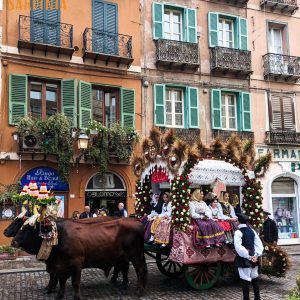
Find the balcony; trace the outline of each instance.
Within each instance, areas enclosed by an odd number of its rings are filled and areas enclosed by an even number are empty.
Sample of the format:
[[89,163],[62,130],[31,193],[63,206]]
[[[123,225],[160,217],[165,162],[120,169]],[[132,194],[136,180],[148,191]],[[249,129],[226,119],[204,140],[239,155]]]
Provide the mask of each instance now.
[[212,133],[214,139],[216,138],[220,138],[220,139],[225,141],[228,140],[229,137],[235,134],[236,135],[242,140],[245,140],[254,139],[254,132],[246,131],[239,131],[221,130],[213,130]]
[[266,134],[265,139],[265,143],[268,144],[273,145],[271,144],[280,145],[300,145],[300,134],[299,132],[291,131],[280,131],[276,130],[278,131],[267,131]]
[[294,14],[298,8],[297,1],[298,0],[261,0],[260,5],[262,9],[269,9],[272,11],[280,11],[281,13]]
[[199,47],[198,43],[191,43],[172,40],[158,39],[156,42],[156,51],[157,65],[160,66],[164,65],[170,68],[175,67],[180,67],[183,69],[187,68],[191,68],[195,70],[199,67],[200,63],[199,62]]
[[[196,142],[200,140],[200,129],[190,129],[178,128],[174,128],[175,135],[179,138],[187,143],[187,144],[192,145]],[[163,133],[169,129],[169,128],[164,127],[160,127],[160,131]]]
[[93,59],[95,64],[99,60],[104,61],[107,66],[109,62],[117,63],[116,64],[118,68],[122,63],[128,67],[129,67],[133,61],[132,54],[132,36],[124,35],[120,34],[101,31],[90,28],[86,28],[83,34],[83,60],[89,59]]
[[249,0],[213,0],[216,2],[222,2],[222,3],[226,2],[226,4],[230,4],[238,7],[245,7]]
[[220,47],[211,48],[211,68],[212,72],[216,73],[217,72],[225,74],[229,73],[234,74],[237,76],[248,77],[252,73],[251,66],[251,52],[246,50],[241,50],[232,48]]
[[278,54],[269,53],[263,56],[264,68],[264,75],[265,79],[277,80],[289,82],[297,82],[300,77],[300,57],[291,56]]
[[46,57],[48,52],[55,53],[59,58],[60,54],[65,55],[72,57],[74,51],[73,44],[73,25],[62,23],[52,23],[42,19],[38,19],[27,16],[19,15],[19,32],[18,49],[30,49],[34,54],[34,50],[43,51]]

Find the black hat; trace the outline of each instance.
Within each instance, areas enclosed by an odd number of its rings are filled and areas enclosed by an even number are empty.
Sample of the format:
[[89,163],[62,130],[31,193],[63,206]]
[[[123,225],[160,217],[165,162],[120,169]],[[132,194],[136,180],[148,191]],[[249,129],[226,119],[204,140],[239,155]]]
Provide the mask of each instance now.
[[248,216],[244,215],[246,214],[239,213],[241,214],[237,214],[238,222],[242,224],[246,224],[249,220]]
[[263,210],[263,214],[266,215],[271,215],[271,213],[267,212],[269,211]]

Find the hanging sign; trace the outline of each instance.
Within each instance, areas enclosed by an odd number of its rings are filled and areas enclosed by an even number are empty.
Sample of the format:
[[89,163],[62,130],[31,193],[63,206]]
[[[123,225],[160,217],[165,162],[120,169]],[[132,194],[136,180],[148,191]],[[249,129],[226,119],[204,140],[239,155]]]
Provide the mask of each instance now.
[[23,186],[28,183],[32,180],[36,181],[38,186],[41,186],[42,183],[46,183],[48,190],[55,191],[68,191],[69,187],[68,183],[61,181],[58,174],[58,171],[53,168],[47,167],[39,167],[29,170],[21,179],[21,185]]

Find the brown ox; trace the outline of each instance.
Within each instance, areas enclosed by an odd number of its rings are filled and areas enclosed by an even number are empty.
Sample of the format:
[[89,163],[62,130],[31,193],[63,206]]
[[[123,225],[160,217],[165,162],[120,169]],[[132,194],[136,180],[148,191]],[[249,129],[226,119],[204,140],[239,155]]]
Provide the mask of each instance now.
[[[57,297],[63,297],[65,288],[66,280],[72,276],[72,284],[75,292],[74,299],[80,299],[80,281],[82,269],[91,267],[100,268],[107,272],[115,265],[122,265],[122,273],[128,271],[128,267],[124,266],[124,262],[131,261],[136,271],[138,280],[137,289],[138,295],[141,295],[144,290],[147,272],[143,248],[143,226],[140,222],[130,219],[118,219],[102,223],[96,222],[87,224],[70,220],[63,220],[57,221],[57,225],[59,241],[57,246],[54,246],[47,263],[51,267],[50,274],[53,273],[59,279],[60,287]],[[37,254],[41,246],[42,240],[39,236],[40,230],[40,222],[35,226],[25,225],[20,229],[12,242],[13,247],[21,247],[31,254]]]

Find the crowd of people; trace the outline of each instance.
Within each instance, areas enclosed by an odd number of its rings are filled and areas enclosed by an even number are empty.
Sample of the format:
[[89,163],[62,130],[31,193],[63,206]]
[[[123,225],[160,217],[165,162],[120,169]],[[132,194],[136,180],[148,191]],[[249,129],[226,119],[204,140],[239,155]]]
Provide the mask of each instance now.
[[[110,212],[109,211],[106,207],[102,207],[101,209],[95,208],[92,213],[90,207],[91,206],[86,206],[85,205],[84,210],[81,214],[79,211],[74,211],[72,215],[72,219],[79,219],[92,218],[106,216],[110,216]],[[120,202],[119,204],[118,202],[118,209],[114,212],[113,216],[120,217],[128,217],[128,214],[126,209],[124,203]]]

